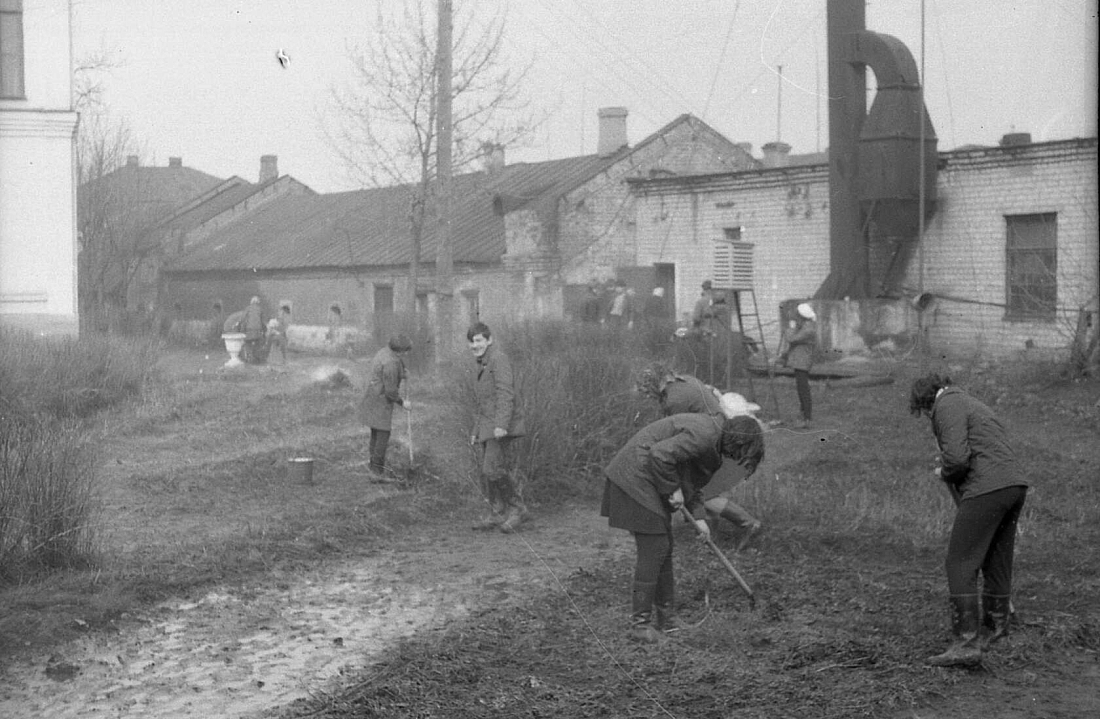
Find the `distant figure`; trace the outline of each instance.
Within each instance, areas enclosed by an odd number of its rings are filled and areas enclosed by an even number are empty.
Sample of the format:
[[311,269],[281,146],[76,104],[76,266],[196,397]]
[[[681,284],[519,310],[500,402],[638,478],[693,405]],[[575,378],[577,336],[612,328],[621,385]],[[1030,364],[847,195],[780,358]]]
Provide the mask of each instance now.
[[291,310],[288,305],[282,305],[276,318],[269,319],[266,339],[268,356],[272,356],[271,353],[274,348],[278,348],[281,354],[282,364],[286,365],[288,340],[287,335]]
[[817,342],[816,315],[809,303],[802,303],[797,306],[797,318],[790,321],[786,337],[787,347],[780,356],[781,363],[793,370],[802,418],[795,427],[807,428],[812,421],[812,398],[808,376],[813,363],[813,357]]
[[338,340],[339,329],[342,323],[342,311],[339,305],[334,304],[329,307],[329,314],[328,329],[326,333],[326,340],[335,344]]
[[242,359],[247,362],[252,363],[262,362],[266,355],[263,351],[266,346],[265,340],[266,330],[266,318],[260,297],[252,296],[249,305],[244,311],[244,315],[241,321],[241,330],[245,335],[245,341],[242,353]]
[[583,322],[587,324],[599,324],[601,320],[601,312],[602,300],[599,289],[598,283],[592,282],[588,287],[586,297],[583,304],[581,317]]
[[713,297],[712,282],[706,279],[702,284],[702,291],[694,306],[691,319],[693,330],[700,333],[706,333],[710,320],[713,316],[712,303],[713,305]]
[[643,321],[650,327],[654,327],[659,325],[664,322],[668,315],[664,296],[665,292],[664,287],[655,287],[650,296],[646,298],[643,309]]
[[483,491],[490,504],[490,514],[472,527],[476,530],[498,529],[505,533],[513,533],[527,514],[513,474],[515,459],[515,439],[526,434],[522,402],[518,394],[510,360],[499,347],[495,346],[489,326],[479,322],[470,327],[466,335],[476,363],[470,368],[469,381],[475,402],[474,413],[475,425],[470,437],[470,444],[481,448],[480,479]]
[[630,305],[631,300],[627,292],[627,288],[625,282],[621,280],[616,280],[611,300],[608,307],[607,316],[607,324],[614,328],[623,328],[627,326],[630,321],[631,310]]
[[368,373],[368,383],[360,405],[362,421],[370,428],[369,461],[370,472],[378,478],[383,478],[386,468],[385,458],[392,427],[392,415],[394,406],[401,406],[407,411],[411,410],[408,403],[402,398],[400,392],[401,386],[407,375],[404,360],[405,355],[411,350],[411,342],[405,334],[389,337],[387,346],[378,351],[372,359]]

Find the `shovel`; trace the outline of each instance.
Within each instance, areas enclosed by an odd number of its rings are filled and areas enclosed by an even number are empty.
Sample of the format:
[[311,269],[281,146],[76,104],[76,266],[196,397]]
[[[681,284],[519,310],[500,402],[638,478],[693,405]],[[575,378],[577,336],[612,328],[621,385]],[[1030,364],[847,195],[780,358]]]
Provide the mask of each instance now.
[[[707,537],[705,540],[709,547],[737,582],[748,598],[750,610],[755,609],[755,597],[754,592],[738,572],[732,563],[711,538]],[[680,510],[685,519],[694,524],[694,518],[686,508],[681,505]]]

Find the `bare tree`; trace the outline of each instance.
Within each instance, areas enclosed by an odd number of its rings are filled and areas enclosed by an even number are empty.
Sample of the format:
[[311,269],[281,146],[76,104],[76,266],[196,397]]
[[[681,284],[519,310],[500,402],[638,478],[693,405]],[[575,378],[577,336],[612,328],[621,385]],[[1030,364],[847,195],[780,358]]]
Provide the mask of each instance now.
[[78,187],[79,297],[82,321],[87,328],[113,328],[119,315],[127,309],[130,287],[143,265],[157,248],[147,235],[155,220],[155,208],[142,201],[143,189],[139,183],[121,181],[118,171],[131,157],[139,159],[142,153],[126,122],[112,118],[104,100],[104,78],[115,66],[108,51],[100,51],[81,60],[74,71],[74,105],[81,117],[76,148]]
[[[415,312],[419,259],[426,220],[435,207],[433,192],[436,175],[437,54],[433,14],[425,10],[425,0],[406,0],[398,16],[386,18],[379,12],[371,40],[364,46],[348,49],[354,78],[347,88],[332,90],[332,117],[325,129],[329,142],[354,179],[366,186],[406,185],[411,189],[408,217],[411,238],[408,303],[411,312]],[[479,23],[471,11],[459,11],[453,41],[452,95],[453,167],[458,171],[471,167],[489,145],[510,146],[527,139],[536,125],[525,113],[521,87],[530,65],[514,71],[503,66],[504,15]]]

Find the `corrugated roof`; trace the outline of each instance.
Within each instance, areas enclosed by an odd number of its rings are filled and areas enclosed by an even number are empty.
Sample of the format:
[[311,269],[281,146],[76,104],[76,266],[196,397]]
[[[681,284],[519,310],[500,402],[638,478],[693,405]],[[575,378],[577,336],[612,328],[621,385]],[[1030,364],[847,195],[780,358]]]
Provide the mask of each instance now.
[[[407,264],[411,257],[411,234],[409,217],[412,195],[410,185],[322,195],[289,196],[270,203],[216,231],[172,261],[167,271],[270,270]],[[470,263],[498,263],[505,250],[504,219],[494,206],[499,196],[503,210],[512,211],[533,202],[552,200],[566,189],[606,168],[622,155],[604,159],[595,155],[536,163],[518,163],[504,167],[497,175],[477,171],[454,178],[454,261]],[[433,262],[436,255],[435,222],[429,217],[421,244],[421,261]]]
[[151,167],[126,165],[82,185],[80,189],[81,193],[96,192],[108,192],[111,196],[119,198],[129,206],[136,208],[152,221],[165,217],[194,198],[212,189],[222,183],[221,179],[187,167]]

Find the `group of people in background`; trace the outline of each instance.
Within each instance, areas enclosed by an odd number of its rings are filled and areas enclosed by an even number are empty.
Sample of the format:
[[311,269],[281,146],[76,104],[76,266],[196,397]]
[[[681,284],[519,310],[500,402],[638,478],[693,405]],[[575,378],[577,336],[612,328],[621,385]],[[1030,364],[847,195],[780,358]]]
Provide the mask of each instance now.
[[633,329],[640,325],[647,327],[656,327],[671,320],[671,314],[665,299],[665,288],[656,286],[643,302],[639,302],[636,289],[628,286],[624,280],[616,280],[608,290],[600,282],[592,282],[588,285],[585,299],[580,310],[580,319],[587,324],[603,325],[617,329]]

